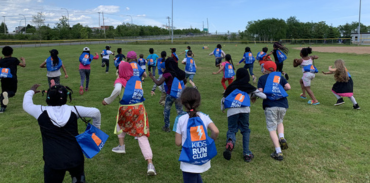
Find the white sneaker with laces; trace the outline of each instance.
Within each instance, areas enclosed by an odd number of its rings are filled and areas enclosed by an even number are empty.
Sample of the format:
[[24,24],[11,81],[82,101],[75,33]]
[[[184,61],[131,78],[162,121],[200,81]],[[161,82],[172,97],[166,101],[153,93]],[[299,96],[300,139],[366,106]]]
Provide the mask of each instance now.
[[153,176],[157,174],[156,173],[154,165],[151,163],[149,163],[148,166],[147,175]]
[[125,145],[119,146],[121,145],[118,146],[113,148],[112,151],[112,152],[119,153],[126,153],[125,149]]
[[6,105],[4,106],[8,105],[9,101],[8,97],[8,93],[6,91],[2,93],[3,97],[3,102],[2,100],[3,105]]

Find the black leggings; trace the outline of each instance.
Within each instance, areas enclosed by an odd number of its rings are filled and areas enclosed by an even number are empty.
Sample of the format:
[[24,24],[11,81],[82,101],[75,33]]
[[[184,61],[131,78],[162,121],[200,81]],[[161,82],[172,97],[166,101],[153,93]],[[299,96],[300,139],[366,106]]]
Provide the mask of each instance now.
[[6,108],[6,106],[2,104],[3,98],[2,93],[5,92],[7,92],[9,98],[15,96],[17,89],[17,80],[7,79],[3,79],[1,80],[1,84],[2,92],[0,94],[0,99],[1,107]]
[[276,71],[279,72],[283,72],[283,63],[284,62],[280,63],[275,62],[277,66],[277,67]]
[[44,182],[47,183],[62,183],[64,179],[66,171],[68,171],[70,174],[72,179],[72,183],[85,183],[84,166],[83,162],[82,164],[76,167],[68,169],[64,169],[58,170],[60,169],[55,169],[51,168],[46,165],[44,165]]

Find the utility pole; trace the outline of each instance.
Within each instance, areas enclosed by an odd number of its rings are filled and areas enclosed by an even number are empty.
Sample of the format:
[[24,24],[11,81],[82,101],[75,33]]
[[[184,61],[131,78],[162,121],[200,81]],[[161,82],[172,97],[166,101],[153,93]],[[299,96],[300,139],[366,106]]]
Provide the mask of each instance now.
[[131,15],[127,15],[125,16],[130,16],[131,18],[131,25],[133,25],[133,20]]
[[67,9],[66,8],[62,8],[60,9],[65,9],[67,11],[68,21],[68,27],[70,27],[69,17],[69,13]]
[[201,22],[203,22],[202,31],[204,31],[204,21]]
[[102,12],[103,21],[104,33],[105,39],[106,37],[105,29],[104,18],[104,12]]
[[26,23],[26,19],[25,15],[19,14],[20,15],[24,16],[25,22],[25,34],[26,32],[27,24]]
[[172,1],[172,30],[171,43],[173,43],[173,0]]
[[169,31],[169,35],[171,36],[170,27],[171,23],[170,25],[170,19],[171,19],[168,15],[167,20],[168,18],[168,27],[167,27]]
[[208,17],[207,20],[207,33],[209,33],[209,28]]
[[361,0],[360,0],[359,13],[359,19],[358,32],[358,41],[360,45],[360,27],[361,29],[360,24],[361,10]]
[[4,18],[4,34],[6,34],[6,30],[5,17],[7,16],[3,16]]

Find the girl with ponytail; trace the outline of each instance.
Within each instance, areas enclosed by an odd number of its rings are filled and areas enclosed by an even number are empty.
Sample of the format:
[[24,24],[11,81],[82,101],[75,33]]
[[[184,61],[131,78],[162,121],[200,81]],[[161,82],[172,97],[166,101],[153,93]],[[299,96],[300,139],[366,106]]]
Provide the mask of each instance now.
[[226,54],[225,59],[225,61],[220,64],[220,69],[216,72],[211,73],[215,75],[221,73],[223,70],[224,75],[221,81],[222,87],[223,85],[223,87],[225,91],[227,87],[226,87],[225,83],[227,80],[229,85],[233,82],[234,76],[230,77],[231,78],[226,78],[225,75],[225,67],[227,64],[231,64],[233,68],[232,68],[235,72],[235,68],[230,54]]
[[276,72],[280,72],[285,76],[286,80],[289,80],[289,78],[288,74],[283,71],[283,62],[280,63],[278,59],[277,52],[277,50],[279,50],[286,54],[286,56],[289,52],[289,49],[284,46],[280,43],[279,42],[275,42],[273,45],[273,50],[268,54],[266,55],[268,56],[272,54],[274,56],[275,62],[277,66]]
[[68,77],[67,72],[62,61],[58,56],[58,51],[55,49],[54,49],[50,51],[50,57],[47,58],[40,66],[40,68],[47,68],[47,75],[48,79],[49,87],[51,86],[51,82],[49,81],[54,80],[55,82],[55,84],[59,85],[60,83],[60,74],[61,76],[60,68],[62,68],[64,72],[66,80]]

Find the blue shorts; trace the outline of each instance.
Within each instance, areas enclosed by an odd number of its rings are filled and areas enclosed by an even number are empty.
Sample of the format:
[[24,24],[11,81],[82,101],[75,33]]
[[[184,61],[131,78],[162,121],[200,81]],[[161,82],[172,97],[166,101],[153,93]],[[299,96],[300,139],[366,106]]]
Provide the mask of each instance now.
[[189,80],[193,81],[193,79],[195,74],[186,74],[185,77],[187,80],[189,77]]

